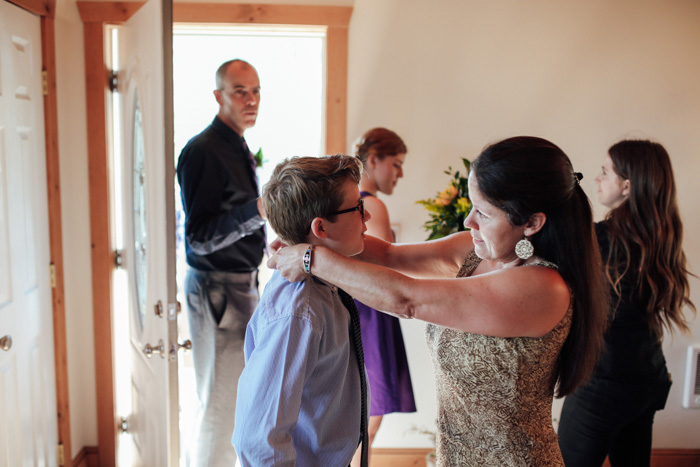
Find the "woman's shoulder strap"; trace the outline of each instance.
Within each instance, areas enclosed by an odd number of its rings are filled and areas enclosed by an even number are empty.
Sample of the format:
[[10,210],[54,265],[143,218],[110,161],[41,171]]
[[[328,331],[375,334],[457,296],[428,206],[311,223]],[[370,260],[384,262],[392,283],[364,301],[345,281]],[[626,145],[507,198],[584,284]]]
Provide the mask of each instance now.
[[458,272],[456,277],[466,277],[470,275],[476,268],[480,264],[481,260],[475,253],[474,249],[471,249],[466,255],[463,263]]

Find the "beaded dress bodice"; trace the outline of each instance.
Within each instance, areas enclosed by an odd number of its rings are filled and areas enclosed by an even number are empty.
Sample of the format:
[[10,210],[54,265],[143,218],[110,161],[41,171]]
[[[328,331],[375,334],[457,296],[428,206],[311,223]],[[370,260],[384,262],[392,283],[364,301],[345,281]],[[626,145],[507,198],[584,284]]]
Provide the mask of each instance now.
[[[538,338],[525,337],[503,338],[470,333],[430,324],[426,327],[426,335],[434,366],[438,400],[437,435],[437,464],[443,466],[493,465],[498,466],[564,466],[552,424],[552,398],[557,376],[558,355],[570,331],[573,311],[571,306],[560,322],[547,334]],[[469,276],[481,261],[472,250],[466,257],[457,277]],[[557,267],[553,263],[541,262],[529,266]]]

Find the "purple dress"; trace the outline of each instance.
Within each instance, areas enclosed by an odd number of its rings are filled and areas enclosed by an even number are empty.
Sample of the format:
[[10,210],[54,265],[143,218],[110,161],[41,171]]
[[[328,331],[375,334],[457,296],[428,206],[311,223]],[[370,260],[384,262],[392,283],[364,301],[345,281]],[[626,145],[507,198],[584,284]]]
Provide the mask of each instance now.
[[[408,364],[399,319],[378,311],[355,300],[359,312],[365,363],[369,382],[371,397],[370,416],[379,416],[395,412],[415,412],[416,410]],[[364,191],[360,193],[363,198],[372,195]]]

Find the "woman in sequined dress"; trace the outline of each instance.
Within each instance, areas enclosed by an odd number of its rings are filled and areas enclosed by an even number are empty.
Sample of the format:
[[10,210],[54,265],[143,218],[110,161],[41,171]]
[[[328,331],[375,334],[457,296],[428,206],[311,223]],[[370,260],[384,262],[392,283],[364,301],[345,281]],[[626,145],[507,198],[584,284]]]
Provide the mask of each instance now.
[[[601,346],[606,317],[606,297],[600,257],[595,241],[590,203],[566,154],[550,141],[533,137],[514,137],[489,145],[472,164],[468,189],[473,208],[464,224],[471,230],[430,242],[399,245],[368,237],[360,260],[343,258],[324,248],[314,250],[309,273],[335,284],[371,307],[429,323],[426,329],[429,350],[433,358],[438,396],[437,433],[437,465],[563,466],[551,415],[552,396],[571,394],[591,373]],[[280,248],[268,263],[290,280],[302,280],[306,277],[302,264],[305,246]]]

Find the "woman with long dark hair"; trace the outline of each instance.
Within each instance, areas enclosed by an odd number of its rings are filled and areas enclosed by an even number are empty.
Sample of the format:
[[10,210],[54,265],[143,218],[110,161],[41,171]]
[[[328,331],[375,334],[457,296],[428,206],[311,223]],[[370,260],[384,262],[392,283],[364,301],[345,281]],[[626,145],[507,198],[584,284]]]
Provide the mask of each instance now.
[[[368,236],[360,261],[340,256],[325,248],[316,248],[311,256],[307,245],[281,248],[268,262],[290,280],[303,280],[309,273],[334,284],[374,308],[429,322],[425,332],[434,364],[438,397],[437,438],[437,465],[563,465],[551,416],[552,396],[569,394],[591,374],[601,346],[607,308],[600,256],[594,237],[591,207],[568,158],[560,148],[543,138],[515,137],[488,146],[472,164],[469,179],[469,195],[474,207],[464,223],[471,231],[460,232],[439,240],[413,244],[392,244]],[[302,257],[306,256],[309,266],[305,272]]]
[[612,465],[648,466],[650,461],[653,419],[656,411],[663,409],[671,384],[662,348],[663,330],[672,331],[674,327],[684,332],[690,331],[683,311],[686,306],[695,312],[695,308],[689,297],[688,269],[682,246],[683,229],[678,210],[674,178],[669,155],[661,144],[643,140],[624,140],[612,146],[596,179],[600,203],[610,209],[604,221],[595,226],[610,292],[610,326],[605,335],[605,348],[591,380],[564,401],[558,433],[563,456],[567,467],[602,465],[607,454]]

